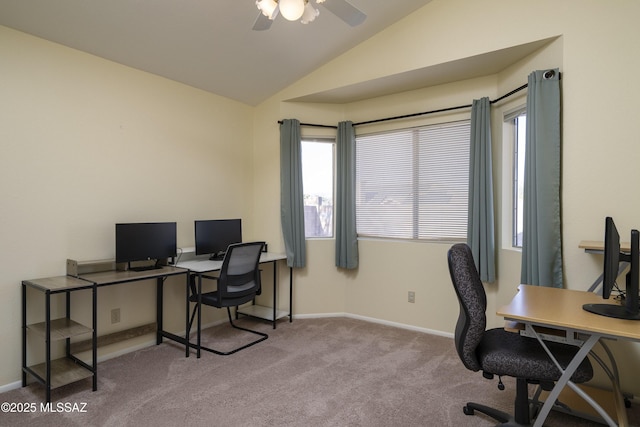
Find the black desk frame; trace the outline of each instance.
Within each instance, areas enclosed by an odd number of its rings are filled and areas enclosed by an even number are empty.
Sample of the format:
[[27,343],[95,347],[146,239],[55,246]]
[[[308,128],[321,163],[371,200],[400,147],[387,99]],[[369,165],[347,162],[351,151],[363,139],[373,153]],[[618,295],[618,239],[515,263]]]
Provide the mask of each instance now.
[[[169,276],[185,275],[185,292],[187,301],[185,317],[188,323],[189,316],[188,305],[189,287],[189,270],[174,267],[165,267],[161,269],[142,272],[124,271],[111,271],[82,275],[76,278],[67,275],[74,282],[74,286],[54,288],[38,285],[42,279],[22,281],[22,336],[23,340],[22,351],[22,386],[27,386],[27,374],[31,375],[46,387],[46,401],[50,403],[52,386],[51,377],[51,295],[66,292],[66,319],[70,320],[71,311],[70,292],[86,289],[92,289],[92,365],[89,365],[71,354],[71,347],[70,338],[66,338],[66,357],[90,371],[93,377],[92,391],[97,391],[97,291],[98,287],[156,279],[156,345],[160,345],[165,337],[185,345],[185,356],[189,357],[189,343],[188,336],[182,337],[164,330],[163,321],[163,304],[164,282]],[[27,365],[27,285],[45,294],[45,311],[46,371],[44,377],[40,375]]]
[[[189,270],[167,266],[157,270],[149,270],[140,272],[130,271],[114,271],[88,274],[80,277],[84,280],[93,281],[97,288],[125,283],[129,283],[153,279],[156,279],[156,345],[163,343],[163,338],[167,338],[185,345],[185,357],[189,356],[188,338],[185,330],[185,338],[164,330],[163,322],[164,282],[168,277],[185,274],[185,294],[188,298],[189,292]],[[185,317],[188,321],[188,303]]]
[[[27,386],[27,374],[31,375],[39,382],[45,386],[47,404],[51,401],[52,380],[51,369],[51,295],[65,293],[66,311],[65,317],[67,321],[71,321],[71,306],[70,302],[71,292],[90,289],[92,293],[92,365],[88,364],[71,354],[71,346],[70,337],[65,338],[65,356],[91,373],[92,379],[92,390],[97,391],[97,316],[96,312],[97,292],[95,284],[85,281],[86,285],[80,283],[71,287],[50,288],[40,285],[38,280],[24,280],[22,284],[22,387]],[[45,303],[45,373],[44,377],[27,364],[27,286],[44,293]]]
[[[278,260],[266,261],[271,262],[273,267],[273,303],[272,308],[273,312],[272,319],[271,318],[273,329],[276,329],[276,322],[279,318],[277,316],[277,283],[278,285],[277,276],[277,264]],[[290,323],[292,322],[293,292],[293,268],[289,266],[289,312],[287,315]],[[257,316],[256,316],[238,311],[236,307],[236,320],[239,314],[245,315],[245,316],[257,318],[265,320],[270,320]],[[201,292],[201,286],[198,291]],[[255,306],[255,299],[253,303]]]

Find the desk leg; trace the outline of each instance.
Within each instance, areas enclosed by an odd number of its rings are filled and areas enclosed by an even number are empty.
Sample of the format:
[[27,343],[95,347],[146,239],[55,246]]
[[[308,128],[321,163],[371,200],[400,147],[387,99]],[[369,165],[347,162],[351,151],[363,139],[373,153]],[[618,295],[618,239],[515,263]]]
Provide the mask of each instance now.
[[623,395],[616,377],[616,381],[613,381],[613,389],[615,405],[616,409],[616,413],[618,417],[618,425],[621,427],[626,427],[629,425]]
[[26,291],[27,293],[26,286],[23,281],[22,285],[22,387],[25,387],[27,384],[27,375],[26,371],[27,363],[27,342],[26,344],[27,336],[27,313],[26,297],[27,299]]
[[92,289],[92,303],[93,307],[92,316],[92,356],[93,378],[93,391],[97,390],[97,330],[97,286],[94,282]]
[[273,309],[272,325],[273,329],[276,329],[276,325],[277,305],[277,268],[276,261],[273,261],[272,266],[273,264],[273,306],[272,311]]
[[156,344],[158,345],[162,343],[165,337],[174,341],[185,345],[185,357],[189,357],[190,350],[189,333],[189,306],[190,274],[186,270],[185,275],[185,333],[184,337],[178,335],[164,330],[164,285],[169,276],[165,276],[157,278],[156,287]]
[[[71,294],[68,290],[65,294],[66,311],[65,315],[68,322],[71,318],[71,313],[70,309],[71,301]],[[70,357],[71,353],[71,342],[70,338],[66,338],[65,341],[65,357]]]
[[46,357],[45,383],[46,391],[46,401],[47,403],[51,402],[51,322],[50,299],[50,293],[48,289],[45,294],[45,339],[46,351],[45,349]]
[[293,304],[293,270],[291,266],[289,269],[289,319],[290,323],[292,322]]
[[159,345],[163,342],[163,338],[162,334],[163,330],[163,296],[164,282],[162,278],[157,278],[156,291],[156,344]]
[[201,358],[201,307],[202,285],[202,275],[198,273],[198,278],[197,301],[197,358]]
[[591,335],[588,339],[582,346],[568,366],[563,371],[542,339],[536,333],[536,337],[545,350],[563,373],[546,399],[544,404],[534,423],[534,427],[542,427],[544,422],[553,406],[558,398],[561,391],[567,384],[578,394],[590,404],[611,427],[617,425],[600,405],[599,405],[582,390],[569,380],[580,364],[588,355],[600,338],[596,335]]
[[[202,284],[202,273],[197,273],[193,274],[189,273],[187,276],[186,304],[185,311],[186,315],[185,322],[185,337],[187,357],[189,357],[190,348],[193,347],[196,349],[196,357],[201,358],[201,306]],[[190,341],[190,334],[196,314],[197,314],[196,335],[196,343],[194,346]],[[192,290],[191,294],[195,295],[194,310],[190,318],[190,290]]]
[[616,412],[618,419],[619,426],[628,426],[628,420],[624,396],[620,386],[620,378],[615,357],[604,340],[600,338],[599,343],[609,358],[610,368],[596,353],[592,352],[591,353],[592,358],[597,362],[598,362],[609,378],[612,384],[613,389]]
[[190,353],[189,328],[189,290],[190,286],[191,274],[187,272],[186,276],[185,291],[185,299],[186,303],[185,312],[186,319],[185,320],[185,332],[186,352],[185,357],[189,357]]

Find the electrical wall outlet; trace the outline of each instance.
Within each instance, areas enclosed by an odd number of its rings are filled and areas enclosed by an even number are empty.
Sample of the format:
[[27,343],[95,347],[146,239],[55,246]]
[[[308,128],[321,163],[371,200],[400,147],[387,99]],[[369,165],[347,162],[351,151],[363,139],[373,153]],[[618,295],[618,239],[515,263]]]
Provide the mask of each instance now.
[[111,310],[111,324],[119,323],[121,319],[120,318],[120,308],[116,308]]
[[413,291],[409,291],[408,294],[408,302],[411,303],[415,303],[415,292]]

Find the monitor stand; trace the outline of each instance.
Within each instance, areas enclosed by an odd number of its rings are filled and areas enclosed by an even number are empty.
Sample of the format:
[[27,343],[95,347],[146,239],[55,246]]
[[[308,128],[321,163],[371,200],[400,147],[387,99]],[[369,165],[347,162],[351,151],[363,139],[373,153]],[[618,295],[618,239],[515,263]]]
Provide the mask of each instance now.
[[589,312],[603,316],[627,320],[640,320],[640,312],[636,311],[635,313],[629,312],[625,306],[621,305],[609,304],[602,303],[598,304],[584,304],[583,309]]
[[225,253],[223,252],[218,252],[220,253],[212,254],[210,255],[209,260],[219,261],[223,261],[225,256]]

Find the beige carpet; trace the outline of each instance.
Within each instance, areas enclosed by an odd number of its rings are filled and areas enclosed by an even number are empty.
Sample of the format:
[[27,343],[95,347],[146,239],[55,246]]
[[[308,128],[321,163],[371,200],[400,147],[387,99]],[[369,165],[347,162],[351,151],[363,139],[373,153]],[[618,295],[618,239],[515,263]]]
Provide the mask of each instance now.
[[[461,408],[466,401],[478,401],[510,411],[515,393],[514,381],[505,377],[506,391],[498,391],[497,380],[490,381],[464,368],[458,358],[451,339],[346,318],[296,319],[292,324],[282,320],[275,331],[266,323],[245,319],[239,321],[270,333],[269,340],[230,356],[219,356],[205,351],[199,360],[194,355],[185,359],[183,348],[171,343],[151,347],[99,363],[98,390],[92,393],[90,379],[52,391],[54,406],[61,403],[87,412],[43,413],[38,408],[44,397],[43,388],[37,384],[0,394],[0,402],[35,403],[38,409],[35,413],[0,413],[0,426],[381,426],[492,426],[494,421],[482,415],[465,416]],[[204,340],[212,346],[228,346],[229,326],[225,324],[205,331]],[[552,413],[546,426],[582,426],[597,425],[564,414]],[[638,425],[638,408],[629,410],[632,425]]]

